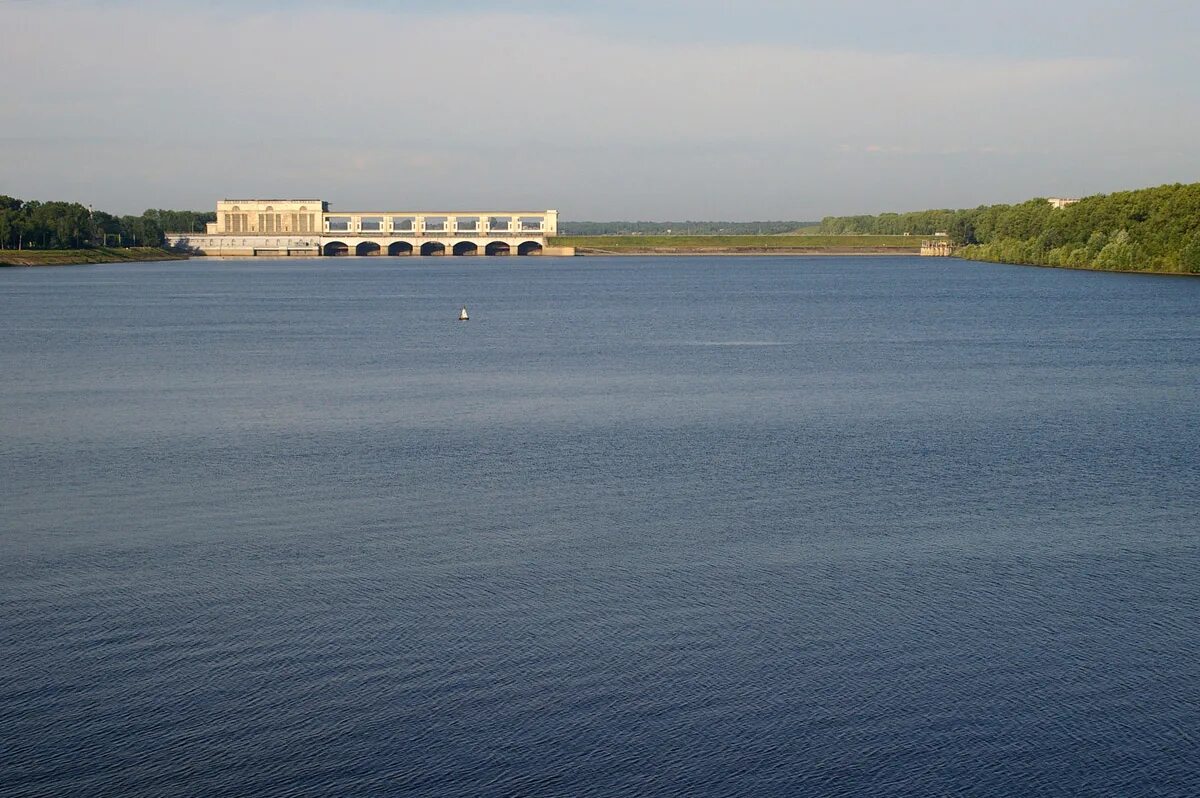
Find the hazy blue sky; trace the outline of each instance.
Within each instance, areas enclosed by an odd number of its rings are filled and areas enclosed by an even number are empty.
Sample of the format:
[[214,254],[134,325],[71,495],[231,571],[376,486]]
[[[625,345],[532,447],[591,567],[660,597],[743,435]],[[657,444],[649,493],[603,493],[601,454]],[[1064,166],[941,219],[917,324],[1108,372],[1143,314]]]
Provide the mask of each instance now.
[[1200,1],[1061,0],[781,1],[411,2],[0,0],[0,192],[26,198],[75,200],[126,213],[153,207],[211,208],[221,196],[320,196],[342,209],[440,207],[557,207],[566,219],[805,219],[830,214],[983,204],[1200,180]]

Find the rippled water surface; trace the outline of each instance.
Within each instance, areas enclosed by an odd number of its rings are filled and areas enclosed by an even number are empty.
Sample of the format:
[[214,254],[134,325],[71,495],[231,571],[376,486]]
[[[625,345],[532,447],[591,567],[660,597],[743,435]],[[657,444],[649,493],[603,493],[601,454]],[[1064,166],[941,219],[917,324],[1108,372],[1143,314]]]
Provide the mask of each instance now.
[[[181,263],[0,271],[0,796],[382,795],[455,796],[960,795],[1194,796],[1200,792],[1200,281],[885,257],[870,259],[370,259]],[[464,302],[473,320],[453,321]]]

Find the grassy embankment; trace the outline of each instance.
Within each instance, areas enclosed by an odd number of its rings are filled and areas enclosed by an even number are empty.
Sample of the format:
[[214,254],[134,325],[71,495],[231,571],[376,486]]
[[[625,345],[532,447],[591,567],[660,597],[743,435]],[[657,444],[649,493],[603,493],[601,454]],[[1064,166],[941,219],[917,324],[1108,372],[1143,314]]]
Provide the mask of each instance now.
[[66,265],[112,263],[170,260],[186,259],[187,256],[154,247],[110,248],[97,247],[88,249],[36,250],[0,250],[0,266],[21,266]]
[[562,236],[551,238],[548,243],[552,246],[573,246],[580,255],[666,254],[912,254],[920,251],[921,237],[897,235],[801,235],[622,235],[600,236]]

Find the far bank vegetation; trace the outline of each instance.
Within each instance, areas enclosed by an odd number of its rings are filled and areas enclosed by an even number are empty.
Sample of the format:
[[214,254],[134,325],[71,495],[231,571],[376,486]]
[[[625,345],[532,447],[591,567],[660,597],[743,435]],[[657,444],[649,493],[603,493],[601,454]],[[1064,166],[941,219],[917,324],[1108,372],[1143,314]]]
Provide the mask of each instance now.
[[1046,199],[1035,199],[1015,205],[994,205],[962,210],[933,210],[875,215],[828,217],[821,221],[820,232],[828,234],[903,234],[928,236],[945,231],[956,246],[956,256],[977,260],[1073,268],[1174,273],[1200,273],[1200,184],[1176,184],[1088,197],[1062,208],[1054,208]]
[[76,250],[96,248],[160,247],[164,240],[164,231],[203,231],[206,222],[215,221],[215,213],[150,209],[139,216],[128,215],[120,216],[88,208],[77,202],[24,200],[0,194],[0,250]]

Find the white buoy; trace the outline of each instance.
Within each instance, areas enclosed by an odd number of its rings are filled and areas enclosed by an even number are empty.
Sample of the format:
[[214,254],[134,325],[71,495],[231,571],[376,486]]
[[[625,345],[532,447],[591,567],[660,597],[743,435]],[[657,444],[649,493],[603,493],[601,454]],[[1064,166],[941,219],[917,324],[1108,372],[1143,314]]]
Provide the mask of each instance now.
[[465,321],[469,320],[469,317],[467,307],[464,305],[461,310],[458,319],[460,321]]

